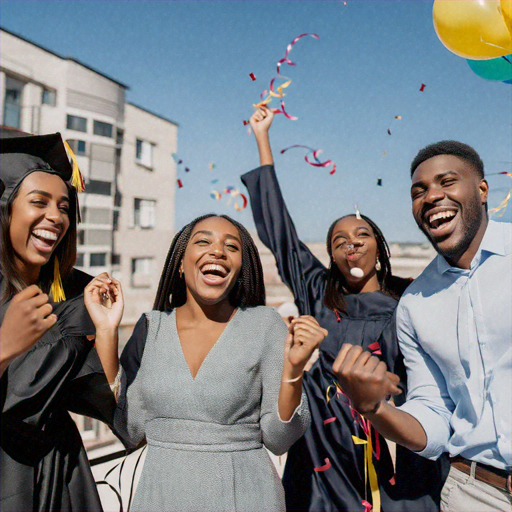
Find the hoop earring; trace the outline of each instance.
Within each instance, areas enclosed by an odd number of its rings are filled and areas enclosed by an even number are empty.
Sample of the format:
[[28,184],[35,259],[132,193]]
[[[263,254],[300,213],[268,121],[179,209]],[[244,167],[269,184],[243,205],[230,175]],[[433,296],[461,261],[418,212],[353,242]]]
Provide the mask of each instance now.
[[381,270],[381,264],[378,258],[376,260],[375,268],[377,272]]

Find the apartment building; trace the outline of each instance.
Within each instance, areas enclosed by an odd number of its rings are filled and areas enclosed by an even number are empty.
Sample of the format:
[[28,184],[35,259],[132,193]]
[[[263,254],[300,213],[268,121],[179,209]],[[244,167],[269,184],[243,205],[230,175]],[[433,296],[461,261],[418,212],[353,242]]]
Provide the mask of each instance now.
[[[71,57],[65,57],[5,29],[0,29],[0,121],[2,136],[26,133],[37,134],[60,132],[73,149],[85,180],[86,191],[79,196],[82,222],[79,226],[77,267],[94,276],[106,270],[122,281],[126,300],[126,308],[121,331],[121,343],[125,342],[140,314],[151,308],[164,259],[175,230],[174,224],[176,168],[172,155],[177,149],[178,124],[143,108],[126,102],[126,93],[128,86]],[[113,437],[105,426],[89,418],[75,417],[87,447],[111,442]]]

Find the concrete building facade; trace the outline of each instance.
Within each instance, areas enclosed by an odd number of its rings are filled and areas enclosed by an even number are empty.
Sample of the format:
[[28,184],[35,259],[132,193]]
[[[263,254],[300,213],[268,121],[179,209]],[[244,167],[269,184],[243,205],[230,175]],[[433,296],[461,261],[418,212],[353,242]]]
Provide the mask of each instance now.
[[[177,150],[177,124],[142,108],[126,102],[126,85],[72,58],[62,56],[7,30],[0,29],[0,123],[3,132],[41,134],[60,132],[75,154],[85,181],[86,191],[79,196],[82,221],[79,226],[77,267],[93,276],[108,270],[122,282],[126,300],[126,308],[121,331],[121,341],[123,345],[141,313],[151,308],[164,259],[174,232],[176,165],[171,155]],[[89,418],[75,417],[87,447],[110,443],[114,438],[105,426]]]

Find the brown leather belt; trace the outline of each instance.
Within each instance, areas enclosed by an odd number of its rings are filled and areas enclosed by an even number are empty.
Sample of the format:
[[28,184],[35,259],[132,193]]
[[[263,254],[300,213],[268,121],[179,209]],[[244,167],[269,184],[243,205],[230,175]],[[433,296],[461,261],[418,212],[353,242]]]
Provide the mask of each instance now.
[[[477,463],[475,470],[475,478],[480,481],[484,482],[497,488],[503,490],[512,494],[511,485],[511,474],[504,470],[501,470],[488,465]],[[471,461],[460,456],[451,458],[451,465],[469,476],[471,473],[471,467],[472,461]]]

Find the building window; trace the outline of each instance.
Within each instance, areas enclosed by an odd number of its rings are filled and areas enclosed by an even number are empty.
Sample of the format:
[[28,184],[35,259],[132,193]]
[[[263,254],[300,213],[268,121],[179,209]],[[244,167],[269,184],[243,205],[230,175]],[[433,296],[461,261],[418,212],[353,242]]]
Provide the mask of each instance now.
[[106,264],[106,253],[91,253],[90,256],[90,267],[104,267]]
[[94,119],[93,129],[93,133],[96,135],[112,138],[113,130],[113,125],[111,124],[95,120]]
[[67,129],[83,132],[87,132],[87,119],[82,117],[70,115],[67,115]]
[[79,230],[77,234],[77,240],[79,245],[84,245],[85,243],[85,233],[83,230]]
[[87,193],[103,195],[111,195],[111,182],[107,182],[96,180],[90,179],[86,185],[86,189]]
[[68,140],[67,142],[74,153],[81,156],[86,155],[86,141],[82,140]]
[[147,141],[139,140],[141,139],[136,139],[136,161],[141,164],[149,168],[153,168],[153,150],[154,144]]
[[52,106],[56,106],[56,91],[54,90],[47,89],[43,89],[42,94],[41,103],[47,105]]
[[147,229],[155,228],[155,220],[156,200],[148,200],[144,199],[134,198],[134,211],[133,222],[134,226],[136,226]]
[[84,265],[84,254],[82,253],[77,253],[77,257],[75,265],[78,267],[83,267]]
[[6,77],[5,88],[3,124],[10,127],[21,128],[22,90],[23,92],[24,83],[8,76]]
[[121,263],[121,255],[116,253],[113,253],[112,256],[112,265],[120,265]]
[[151,278],[153,263],[153,258],[145,257],[140,258],[135,258],[131,260],[131,279],[133,287],[143,288],[151,286]]

